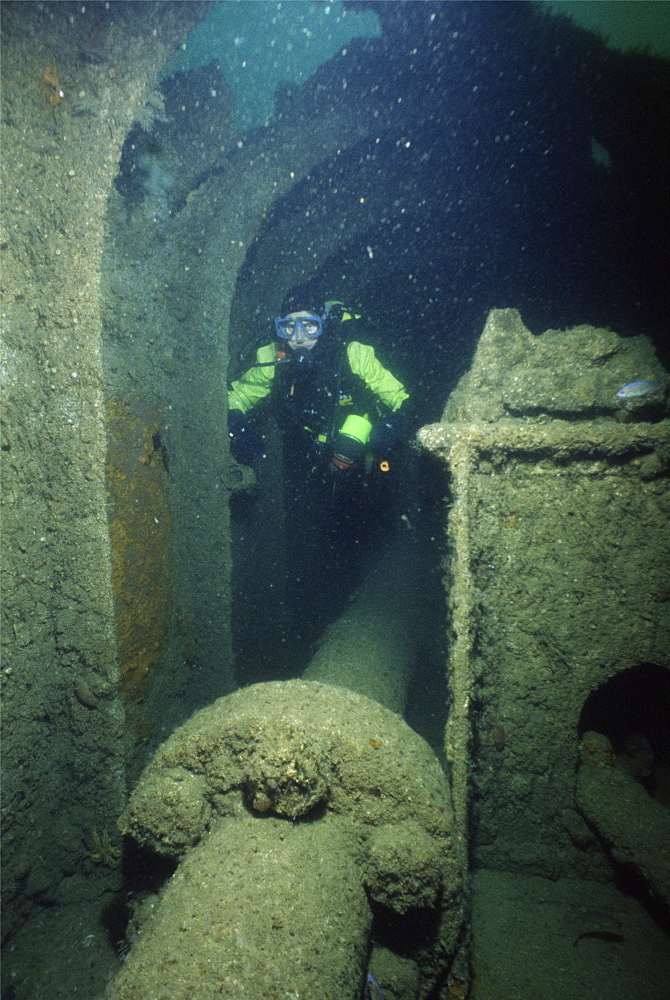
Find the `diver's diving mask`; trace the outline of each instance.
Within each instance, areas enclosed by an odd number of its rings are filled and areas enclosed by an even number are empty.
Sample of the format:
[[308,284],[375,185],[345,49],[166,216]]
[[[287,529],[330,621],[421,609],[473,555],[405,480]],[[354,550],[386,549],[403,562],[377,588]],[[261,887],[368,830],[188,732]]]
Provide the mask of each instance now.
[[275,319],[276,333],[279,338],[290,340],[296,333],[301,332],[306,339],[314,339],[320,336],[323,331],[323,325],[321,317],[315,315],[301,318],[296,318],[288,317]]

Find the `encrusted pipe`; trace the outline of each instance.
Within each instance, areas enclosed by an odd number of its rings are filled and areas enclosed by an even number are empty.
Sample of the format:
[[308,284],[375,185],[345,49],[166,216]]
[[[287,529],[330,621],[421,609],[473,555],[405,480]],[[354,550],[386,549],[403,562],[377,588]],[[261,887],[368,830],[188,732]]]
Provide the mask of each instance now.
[[[109,993],[110,1000],[201,1000],[314,997],[324,1000],[359,1000],[363,996],[373,918],[394,927],[393,941],[402,941],[402,955],[394,956],[389,942],[382,986],[396,982],[398,996],[410,996],[397,985],[410,968],[416,987],[413,998],[433,990],[457,946],[462,922],[461,874],[453,845],[450,795],[442,769],[429,747],[396,714],[358,693],[312,681],[295,680],[255,685],[221,699],[195,715],[163,744],[138,783],[122,821],[123,832],[159,853],[183,859],[140,932]],[[431,932],[416,935],[417,920]]]
[[666,907],[670,907],[670,826],[667,807],[651,797],[643,786],[623,770],[615,766],[615,756],[609,740],[601,734],[590,732],[583,737],[581,745],[581,764],[576,778],[575,799],[577,808],[598,836],[616,862],[635,871],[647,885],[652,895],[662,899]]
[[415,537],[412,529],[388,543],[349,606],[337,620],[328,627],[316,653],[302,676],[306,680],[314,680],[341,686],[368,696],[398,714],[403,714],[417,647],[417,578],[419,561]]
[[[195,715],[161,747],[136,788],[122,822],[123,832],[158,852],[183,859],[137,939],[111,991],[111,1000],[243,998],[319,996],[320,1000],[359,1000],[364,992],[374,916],[394,926],[394,940],[403,941],[402,956],[384,948],[385,967],[374,972],[398,996],[423,996],[433,989],[457,949],[463,920],[462,873],[454,837],[450,794],[442,769],[430,748],[401,720],[415,654],[417,626],[416,579],[419,561],[412,531],[388,544],[345,613],[328,629],[302,680],[256,685],[236,692]],[[418,920],[433,928],[426,939],[414,932]],[[399,984],[408,978],[417,985],[409,995]]]

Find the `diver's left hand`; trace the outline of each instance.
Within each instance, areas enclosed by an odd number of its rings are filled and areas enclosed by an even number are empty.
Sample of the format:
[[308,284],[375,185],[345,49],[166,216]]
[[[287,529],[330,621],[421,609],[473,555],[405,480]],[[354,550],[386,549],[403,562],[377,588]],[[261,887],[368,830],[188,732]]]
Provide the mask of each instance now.
[[399,411],[395,411],[373,426],[368,443],[369,448],[375,452],[386,452],[399,443],[406,434],[406,421]]

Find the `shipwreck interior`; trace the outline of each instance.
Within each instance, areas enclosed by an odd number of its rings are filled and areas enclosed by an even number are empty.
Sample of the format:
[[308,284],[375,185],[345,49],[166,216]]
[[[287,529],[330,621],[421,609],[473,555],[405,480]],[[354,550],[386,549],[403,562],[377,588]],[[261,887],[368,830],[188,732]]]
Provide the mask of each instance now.
[[[605,37],[537,4],[392,0],[338,2],[6,2],[2,3],[3,375],[3,912],[2,1000],[304,997],[332,1000],[489,1000],[580,989],[583,1000],[602,1000],[602,986],[661,1000],[670,972],[670,425],[667,137],[670,61],[654,51],[612,49]],[[252,465],[234,461],[227,426],[227,389],[269,341],[285,295],[298,287],[356,314],[356,334],[408,390],[406,439],[356,480],[328,479],[328,494],[289,492],[285,442],[269,406],[252,415],[264,452]]]
[[607,737],[615,753],[631,758],[631,766],[637,758],[640,765],[634,773],[650,793],[660,796],[667,794],[666,770],[670,764],[670,681],[664,668],[652,663],[641,663],[615,675],[591,693],[586,700],[579,720],[578,735],[581,740],[585,732],[594,731]]

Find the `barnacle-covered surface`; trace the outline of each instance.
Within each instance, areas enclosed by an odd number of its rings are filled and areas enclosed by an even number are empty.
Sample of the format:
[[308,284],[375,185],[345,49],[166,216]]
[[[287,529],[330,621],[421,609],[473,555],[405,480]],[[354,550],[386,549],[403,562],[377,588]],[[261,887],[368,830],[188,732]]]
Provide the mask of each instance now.
[[[421,429],[421,442],[445,458],[452,469],[455,498],[449,520],[454,556],[449,565],[450,596],[457,639],[452,648],[451,682],[457,690],[447,741],[449,757],[463,769],[463,747],[472,746],[473,808],[476,820],[475,855],[478,864],[552,877],[561,873],[605,877],[610,864],[574,806],[574,788],[581,738],[594,745],[581,724],[587,698],[611,678],[644,664],[655,664],[660,676],[670,668],[670,605],[662,599],[670,565],[670,425],[666,390],[630,398],[616,394],[637,373],[664,386],[669,381],[647,337],[622,338],[612,331],[583,327],[533,336],[515,309],[491,311],[470,368],[448,400],[442,422]],[[623,732],[626,708],[622,703],[618,727]],[[655,736],[664,741],[662,725]]]
[[[122,831],[155,851],[181,860],[179,867],[111,992],[118,999],[148,994],[163,975],[178,940],[183,958],[172,972],[165,996],[178,997],[184,982],[196,983],[199,996],[214,996],[217,989],[239,975],[239,995],[252,996],[273,978],[284,982],[287,992],[317,989],[330,1000],[357,997],[371,921],[392,919],[395,930],[385,943],[398,959],[410,959],[426,993],[439,980],[442,969],[452,962],[464,924],[464,880],[454,836],[450,792],[440,764],[426,743],[397,715],[361,694],[318,682],[290,681],[248,686],[200,711],[164,743],[138,783],[121,823]],[[212,959],[211,970],[200,961],[196,944],[203,942]],[[239,943],[230,965],[227,941],[232,934]],[[313,955],[329,954],[329,961],[313,971]],[[431,933],[414,935],[418,919]],[[282,947],[270,947],[279,929]]]
[[[91,898],[118,877],[99,866],[84,878],[83,832],[93,826],[111,828],[124,802],[124,713],[117,694],[118,674],[110,544],[105,491],[105,407],[101,353],[101,265],[107,204],[125,137],[152,84],[154,74],[202,11],[201,4],[163,4],[163,18],[155,22],[151,4],[2,3],[3,347],[2,351],[3,395],[3,629],[3,934],[13,934],[27,918],[40,918],[49,938],[57,923],[46,918],[43,910]],[[37,961],[45,980],[61,990],[63,963],[40,951]],[[31,975],[19,963],[10,974],[13,983]],[[76,102],[85,102],[89,112],[81,114]]]

